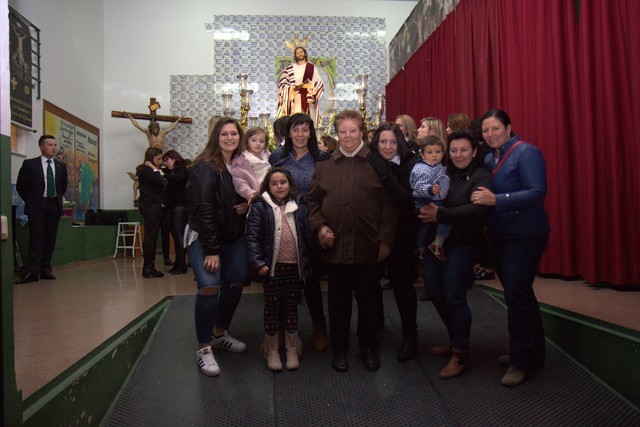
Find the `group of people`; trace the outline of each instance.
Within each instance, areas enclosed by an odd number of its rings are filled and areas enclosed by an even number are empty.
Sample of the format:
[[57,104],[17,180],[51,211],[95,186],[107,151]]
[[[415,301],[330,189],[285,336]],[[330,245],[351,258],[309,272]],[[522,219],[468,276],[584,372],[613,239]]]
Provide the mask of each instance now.
[[[540,151],[514,134],[507,113],[496,109],[488,111],[478,123],[488,152],[483,160],[477,159],[480,144],[466,118],[459,127],[451,119],[445,131],[428,117],[417,130],[405,116],[381,125],[370,142],[365,144],[365,124],[359,112],[347,110],[336,115],[334,124],[339,143],[331,154],[321,151],[311,116],[299,112],[287,118],[281,142],[272,154],[267,151],[268,135],[256,127],[245,132],[234,118],[221,118],[214,126],[206,146],[191,165],[187,186],[189,217],[183,241],[198,284],[195,308],[198,363],[203,374],[213,376],[221,373],[212,351],[218,348],[241,352],[247,346],[228,332],[243,289],[252,280],[261,281],[264,289],[264,337],[262,348],[269,370],[298,369],[302,346],[298,330],[298,306],[304,294],[313,325],[313,347],[322,352],[327,346],[327,327],[319,278],[326,275],[328,286],[328,323],[333,369],[341,373],[349,370],[349,339],[353,297],[358,305],[357,340],[362,363],[371,372],[380,369],[377,336],[383,321],[379,266],[385,263],[401,320],[402,343],[396,355],[400,363],[414,358],[418,350],[417,307],[415,264],[421,258],[426,295],[435,307],[447,331],[450,342],[429,348],[430,353],[450,358],[438,375],[442,378],[453,378],[468,368],[471,351],[471,312],[466,297],[487,232],[495,270],[505,290],[510,336],[510,353],[498,359],[508,367],[501,383],[509,387],[522,383],[528,371],[544,365],[544,336],[540,314],[532,286],[550,231],[543,205],[546,191],[545,164]],[[278,348],[285,346],[285,364]]]
[[[450,358],[438,374],[441,379],[457,377],[470,365],[472,314],[465,294],[474,281],[474,266],[487,245],[508,307],[509,353],[498,358],[507,368],[501,383],[508,387],[521,384],[529,371],[544,366],[545,342],[540,311],[533,289],[535,275],[548,240],[549,226],[545,211],[546,169],[541,151],[514,134],[508,114],[493,108],[478,119],[476,133],[464,114],[450,115],[446,130],[439,120],[425,117],[418,128],[406,114],[379,126],[370,142],[365,143],[365,124],[359,111],[345,110],[334,117],[337,144],[330,153],[321,149],[312,117],[301,112],[279,119],[273,126],[278,145],[272,154],[267,150],[269,135],[260,127],[245,131],[233,117],[217,118],[203,151],[189,164],[178,152],[149,146],[137,171],[140,184],[140,210],[145,224],[143,277],[159,277],[163,274],[155,269],[156,243],[163,218],[167,217],[177,250],[172,274],[187,273],[187,256],[196,280],[195,320],[198,364],[203,374],[213,377],[221,373],[212,349],[245,352],[246,344],[230,335],[229,328],[245,287],[253,280],[262,282],[264,290],[264,340],[261,348],[271,371],[298,369],[302,345],[298,330],[298,305],[304,296],[313,325],[312,347],[321,352],[331,345],[333,370],[349,371],[349,340],[353,297],[358,305],[357,340],[362,363],[371,372],[380,369],[377,335],[384,322],[379,266],[385,265],[392,286],[401,322],[402,343],[396,355],[400,363],[414,358],[418,350],[416,277],[415,264],[421,259],[426,297],[433,303],[447,331],[449,342],[429,348],[430,353]],[[51,135],[40,138],[41,157],[24,161],[16,184],[30,218],[30,255],[28,272],[18,283],[55,278],[51,273],[51,255],[66,182],[66,168],[54,158],[57,144]],[[328,322],[325,314],[319,277],[326,276],[328,285]],[[286,361],[283,365],[279,349],[284,345]]]
[[[175,150],[170,150],[164,153],[160,147],[152,146],[145,151],[144,162],[136,168],[136,175],[138,180],[140,193],[139,202],[139,210],[143,218],[145,230],[142,244],[143,256],[143,262],[142,277],[147,278],[161,278],[164,274],[155,268],[156,250],[156,243],[160,234],[162,234],[162,248],[165,265],[172,265],[169,274],[187,274],[187,265],[185,251],[182,243],[184,230],[188,215],[186,191],[186,186],[188,175],[188,162]],[[175,263],[169,259],[169,235],[173,237],[175,253]]]
[[[423,273],[426,298],[433,303],[448,332],[449,342],[429,349],[433,355],[449,356],[449,360],[439,373],[439,378],[452,378],[462,373],[469,366],[471,313],[465,294],[474,281],[474,267],[481,253],[489,253],[504,290],[508,311],[508,326],[510,337],[509,354],[499,357],[499,362],[508,367],[501,381],[506,386],[516,386],[522,383],[529,371],[543,366],[545,355],[545,339],[539,307],[533,289],[535,275],[548,240],[549,226],[544,204],[546,193],[546,172],[544,159],[539,149],[522,141],[512,130],[510,118],[503,110],[491,109],[476,121],[478,128],[473,130],[472,123],[465,114],[450,115],[446,129],[438,119],[424,118],[417,132],[414,122],[407,116],[400,116],[396,121],[405,139],[416,137],[421,156],[409,175],[409,183],[405,182],[405,196],[413,195],[419,222],[433,224],[425,235],[418,231],[418,254],[423,256]],[[443,159],[438,150],[443,142],[447,154],[446,176],[436,172]],[[427,189],[426,200],[420,200],[420,184]],[[420,174],[420,161],[426,163],[421,167],[432,173]],[[390,274],[394,289],[399,285],[396,279]],[[442,233],[441,224],[447,225],[448,230]],[[446,195],[440,204],[437,196]],[[402,348],[414,348],[411,343]],[[391,153],[383,153],[388,160]],[[421,251],[426,245],[430,251]],[[387,176],[382,170],[381,177]]]

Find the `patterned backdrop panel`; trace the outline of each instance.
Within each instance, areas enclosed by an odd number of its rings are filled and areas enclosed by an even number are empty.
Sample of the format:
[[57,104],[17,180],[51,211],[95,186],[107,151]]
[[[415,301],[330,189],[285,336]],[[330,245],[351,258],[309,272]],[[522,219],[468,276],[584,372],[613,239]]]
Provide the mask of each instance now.
[[[270,113],[271,123],[275,119],[277,100],[276,57],[289,56],[293,62],[293,52],[284,45],[296,36],[300,39],[308,35],[309,39],[306,49],[312,62],[314,57],[335,58],[336,74],[333,88],[326,88],[321,105],[326,111],[333,99],[335,110],[359,109],[356,91],[359,84],[356,75],[368,74],[367,114],[371,114],[376,107],[376,95],[382,93],[387,82],[387,66],[384,18],[345,17],[255,16],[226,15],[215,16],[211,27],[214,40],[214,51],[212,57],[214,74],[210,76],[170,76],[171,115],[191,117],[193,121],[192,125],[182,124],[175,131],[168,135],[165,144],[168,149],[176,149],[186,158],[193,158],[203,149],[207,139],[207,122],[211,116],[223,114],[223,93],[231,93],[235,118],[240,116],[239,74],[248,73],[248,83],[253,92],[249,117],[257,117],[263,113]],[[324,127],[330,114],[324,114]]]

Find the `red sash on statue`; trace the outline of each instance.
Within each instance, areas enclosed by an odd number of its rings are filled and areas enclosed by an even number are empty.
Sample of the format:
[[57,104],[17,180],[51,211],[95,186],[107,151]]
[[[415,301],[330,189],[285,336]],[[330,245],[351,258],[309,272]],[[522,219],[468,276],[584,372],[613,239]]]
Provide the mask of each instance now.
[[[302,87],[299,91],[301,98],[301,111],[306,114],[309,114],[309,106],[307,100],[307,94],[308,92],[306,88]],[[313,80],[314,68],[313,64],[307,62],[304,74],[302,80],[303,84],[306,80],[310,82]]]

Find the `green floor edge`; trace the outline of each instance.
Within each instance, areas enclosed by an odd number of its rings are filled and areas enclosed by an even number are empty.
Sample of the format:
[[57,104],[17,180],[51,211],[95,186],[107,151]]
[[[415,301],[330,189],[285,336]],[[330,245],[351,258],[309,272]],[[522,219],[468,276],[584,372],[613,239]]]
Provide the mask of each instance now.
[[58,425],[99,425],[111,406],[115,398],[125,384],[135,364],[169,304],[171,297],[166,297],[143,314],[135,319],[113,336],[22,402],[22,425],[27,426]]
[[[539,302],[543,320],[546,338],[636,409],[640,412],[640,342],[640,332],[559,308]],[[505,306],[504,295],[502,291],[480,284],[481,289]]]

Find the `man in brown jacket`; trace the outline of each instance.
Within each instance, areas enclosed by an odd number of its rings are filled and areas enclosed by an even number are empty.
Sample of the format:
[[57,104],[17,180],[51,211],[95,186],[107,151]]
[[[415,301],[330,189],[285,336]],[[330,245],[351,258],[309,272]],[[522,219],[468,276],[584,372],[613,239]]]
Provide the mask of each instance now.
[[358,325],[357,330],[359,345],[366,368],[371,371],[379,370],[380,364],[377,351],[376,331],[380,316],[379,285],[375,265],[385,259],[389,254],[396,230],[397,214],[379,178],[368,159],[370,152],[362,140],[364,125],[361,115],[355,111],[346,110],[336,116],[334,124],[339,138],[339,147],[327,161],[317,163],[310,190],[306,197],[309,210],[309,221],[312,232],[316,232],[322,249],[321,258],[327,265],[330,336],[333,353],[332,367],[339,372],[346,372],[348,368],[347,355],[353,294],[358,304]]

